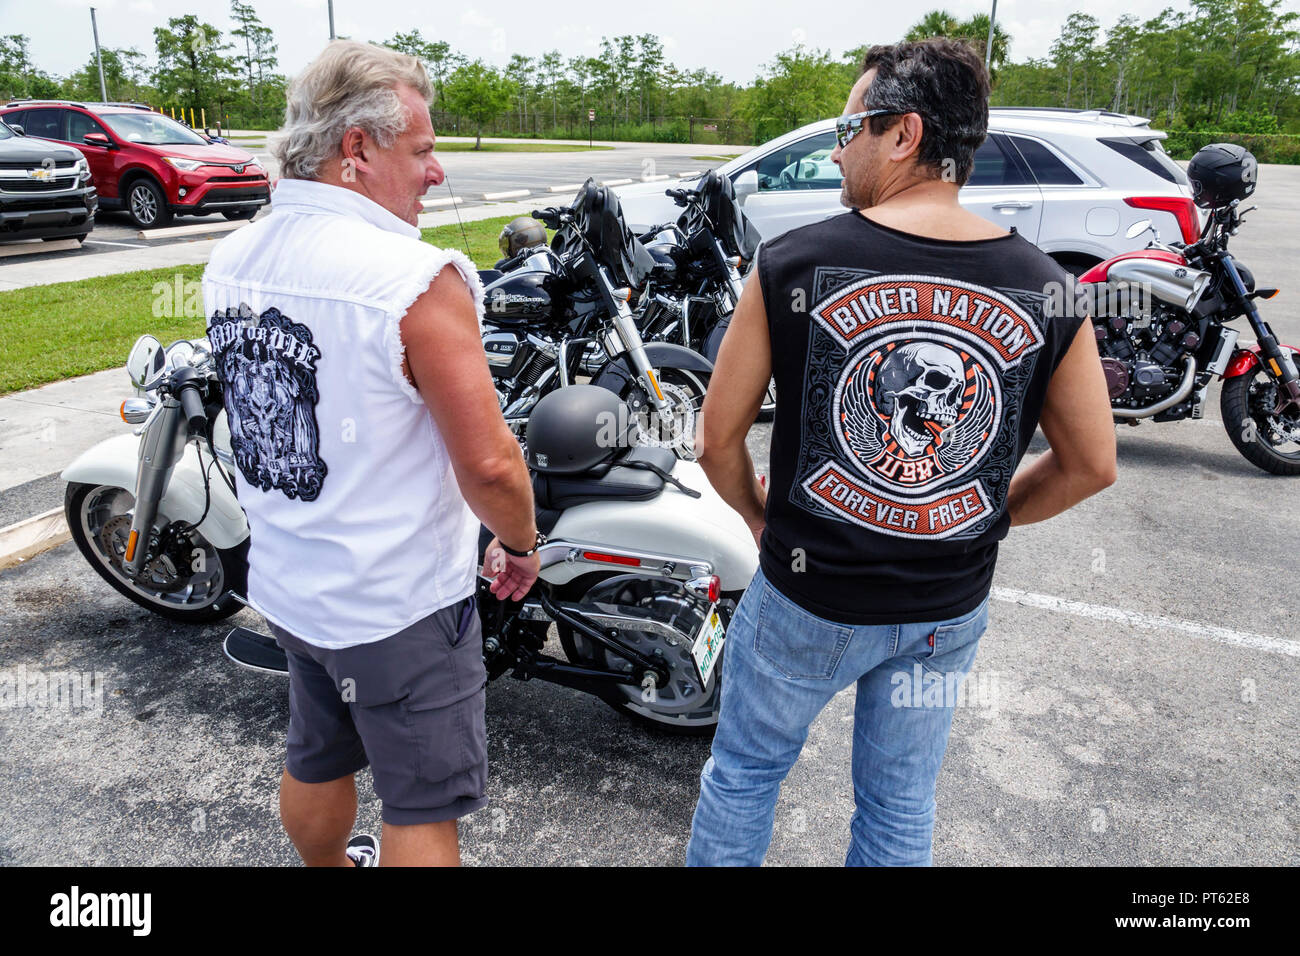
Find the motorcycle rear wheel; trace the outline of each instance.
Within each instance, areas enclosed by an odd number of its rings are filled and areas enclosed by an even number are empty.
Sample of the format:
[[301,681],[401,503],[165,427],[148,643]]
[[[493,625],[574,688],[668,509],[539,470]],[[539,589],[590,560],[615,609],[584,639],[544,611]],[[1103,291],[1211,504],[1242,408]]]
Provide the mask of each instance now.
[[192,551],[202,552],[203,570],[190,575],[181,586],[175,576],[168,581],[165,564],[159,564],[152,579],[157,586],[151,588],[144,580],[131,578],[121,568],[121,553],[109,554],[105,549],[104,540],[115,540],[115,534],[105,526],[128,516],[134,505],[133,495],[127,490],[112,486],[71,482],[65,492],[65,516],[72,537],[82,555],[100,576],[119,592],[143,608],[172,620],[195,624],[210,623],[227,618],[238,612],[243,605],[234,595],[246,593],[248,538],[233,548],[217,549],[196,530],[188,536]]
[[1279,387],[1264,368],[1257,366],[1253,371],[1226,380],[1222,388],[1220,405],[1224,426],[1234,446],[1251,463],[1272,474],[1286,476],[1300,475],[1300,415],[1293,412],[1284,418],[1273,415],[1271,411],[1276,402]]
[[[684,736],[711,736],[716,729],[719,714],[721,678],[725,648],[716,664],[710,691],[697,702],[685,703],[673,687],[665,688],[663,698],[651,703],[643,701],[641,688],[633,685],[615,685],[599,697],[608,705],[638,723],[670,734]],[[568,659],[573,664],[613,669],[626,661],[607,650],[598,647],[563,624],[556,623],[558,637]],[[587,594],[615,575],[597,574],[580,577],[562,590],[563,599],[580,603]],[[729,628],[733,612],[744,592],[729,592],[721,595],[717,608],[724,627]],[[677,657],[674,677],[682,677],[693,665]],[[653,643],[657,638],[647,634],[641,636]]]

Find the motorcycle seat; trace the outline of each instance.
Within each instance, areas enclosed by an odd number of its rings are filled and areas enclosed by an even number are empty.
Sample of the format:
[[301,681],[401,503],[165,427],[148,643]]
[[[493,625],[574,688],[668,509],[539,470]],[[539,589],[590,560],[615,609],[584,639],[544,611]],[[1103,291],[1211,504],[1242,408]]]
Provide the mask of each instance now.
[[671,449],[637,445],[616,460],[579,475],[549,475],[533,473],[533,488],[536,505],[540,509],[560,511],[584,503],[605,500],[649,500],[661,494],[665,480],[653,471],[627,464],[627,462],[647,462],[670,474],[676,458]]

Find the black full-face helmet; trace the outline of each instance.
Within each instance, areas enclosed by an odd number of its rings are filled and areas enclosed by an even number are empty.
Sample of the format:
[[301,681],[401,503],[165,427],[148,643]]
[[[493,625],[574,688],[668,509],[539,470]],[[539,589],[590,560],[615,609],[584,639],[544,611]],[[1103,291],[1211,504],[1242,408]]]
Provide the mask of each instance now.
[[629,432],[632,419],[628,408],[618,395],[603,387],[587,384],[576,384],[555,390],[538,401],[529,418],[526,433],[528,466],[533,470],[545,474],[580,474],[616,458],[632,444]]
[[1234,200],[1243,200],[1254,192],[1257,179],[1257,163],[1255,157],[1243,147],[1235,144],[1221,143],[1206,145],[1196,153],[1188,165],[1187,174],[1196,205],[1207,209],[1220,208],[1228,205]]
[[522,216],[514,219],[504,227],[499,237],[499,247],[503,257],[510,259],[526,248],[545,245],[547,240],[545,228],[541,222],[530,217]]

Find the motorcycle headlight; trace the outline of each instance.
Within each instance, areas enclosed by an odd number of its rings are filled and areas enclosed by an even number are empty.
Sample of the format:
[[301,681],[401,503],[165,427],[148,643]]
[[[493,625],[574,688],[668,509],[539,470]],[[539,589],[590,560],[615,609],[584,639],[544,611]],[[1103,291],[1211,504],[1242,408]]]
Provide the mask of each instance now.
[[179,169],[186,171],[194,171],[204,164],[199,161],[169,156],[165,156],[164,160]]

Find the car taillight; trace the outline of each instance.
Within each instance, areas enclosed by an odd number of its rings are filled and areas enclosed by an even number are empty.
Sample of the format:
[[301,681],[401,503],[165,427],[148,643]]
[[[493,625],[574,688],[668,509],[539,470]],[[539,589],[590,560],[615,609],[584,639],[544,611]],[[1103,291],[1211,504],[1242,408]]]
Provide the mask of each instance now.
[[1192,199],[1184,197],[1126,197],[1124,201],[1133,208],[1146,209],[1172,213],[1176,217],[1185,243],[1195,243],[1199,237],[1200,228],[1195,206]]

